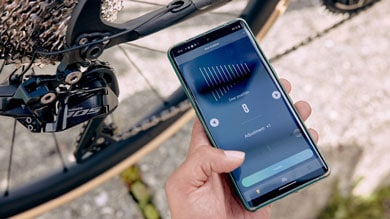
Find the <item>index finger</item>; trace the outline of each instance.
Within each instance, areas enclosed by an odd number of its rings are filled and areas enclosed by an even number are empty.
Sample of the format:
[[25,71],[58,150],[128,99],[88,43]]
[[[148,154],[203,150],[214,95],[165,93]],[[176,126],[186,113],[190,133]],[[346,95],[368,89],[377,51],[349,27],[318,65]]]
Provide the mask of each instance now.
[[195,118],[193,127],[192,132],[191,140],[189,148],[189,153],[190,153],[198,148],[202,146],[211,146],[210,142],[207,136],[201,123],[198,118]]
[[287,92],[288,93],[292,92],[291,91],[291,83],[287,80],[283,78],[280,78],[280,82],[281,82],[284,88]]

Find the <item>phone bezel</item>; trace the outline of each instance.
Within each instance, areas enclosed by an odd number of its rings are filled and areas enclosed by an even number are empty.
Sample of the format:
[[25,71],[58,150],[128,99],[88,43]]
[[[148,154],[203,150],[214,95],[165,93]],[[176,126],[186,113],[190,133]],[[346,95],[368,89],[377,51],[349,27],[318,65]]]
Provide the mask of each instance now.
[[[229,29],[237,24],[241,25],[247,32],[260,57],[261,61],[264,65],[272,79],[275,83],[277,87],[281,92],[282,96],[287,104],[291,113],[303,131],[303,135],[307,138],[310,143],[310,145],[323,165],[324,173],[316,177],[315,177],[286,188],[287,190],[275,195],[275,191],[280,188],[275,188],[272,192],[272,197],[258,204],[252,207],[252,203],[257,199],[250,200],[246,200],[232,174],[229,175],[238,194],[245,208],[250,211],[254,211],[303,188],[324,178],[330,174],[330,170],[313,139],[289,96],[279,80],[274,70],[266,58],[249,27],[243,19],[235,19],[233,20],[183,42],[176,45],[169,49],[168,53],[168,57],[179,79],[181,84],[190,100],[194,109],[202,124],[213,146],[219,148],[212,136],[207,123],[204,118],[194,96],[187,83],[184,79],[180,70],[175,60],[175,56],[183,54],[194,49],[224,36],[228,33],[232,33]],[[196,45],[192,47],[191,45]]]

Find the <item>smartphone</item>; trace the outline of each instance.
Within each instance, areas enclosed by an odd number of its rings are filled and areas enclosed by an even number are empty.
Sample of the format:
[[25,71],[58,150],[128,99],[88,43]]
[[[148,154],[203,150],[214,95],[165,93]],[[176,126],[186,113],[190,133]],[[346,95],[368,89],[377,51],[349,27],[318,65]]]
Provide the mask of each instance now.
[[253,211],[266,205],[323,178],[329,174],[329,168],[317,148],[308,131],[259,46],[253,34],[243,19],[236,19],[177,45],[169,50],[168,56],[186,93],[191,101],[194,108],[213,146],[226,150],[240,150],[246,153],[245,161],[241,166],[229,174],[241,200],[246,209]]

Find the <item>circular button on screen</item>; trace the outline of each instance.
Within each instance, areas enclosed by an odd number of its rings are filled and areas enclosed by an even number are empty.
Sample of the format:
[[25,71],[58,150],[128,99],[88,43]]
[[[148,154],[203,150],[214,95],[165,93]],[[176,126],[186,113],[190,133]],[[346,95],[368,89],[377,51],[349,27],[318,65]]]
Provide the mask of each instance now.
[[212,118],[210,121],[210,125],[213,127],[217,127],[219,124],[219,120],[215,118]]

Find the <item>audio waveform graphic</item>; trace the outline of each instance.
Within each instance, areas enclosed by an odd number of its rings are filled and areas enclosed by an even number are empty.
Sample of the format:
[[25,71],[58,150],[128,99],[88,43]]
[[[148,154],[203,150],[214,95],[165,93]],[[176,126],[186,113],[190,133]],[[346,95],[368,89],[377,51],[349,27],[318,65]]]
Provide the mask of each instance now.
[[233,89],[237,82],[249,77],[251,71],[246,63],[241,63],[239,64],[234,64],[220,65],[204,67],[200,67],[199,69],[205,81],[207,86],[211,92],[216,102],[224,96],[232,89]]

